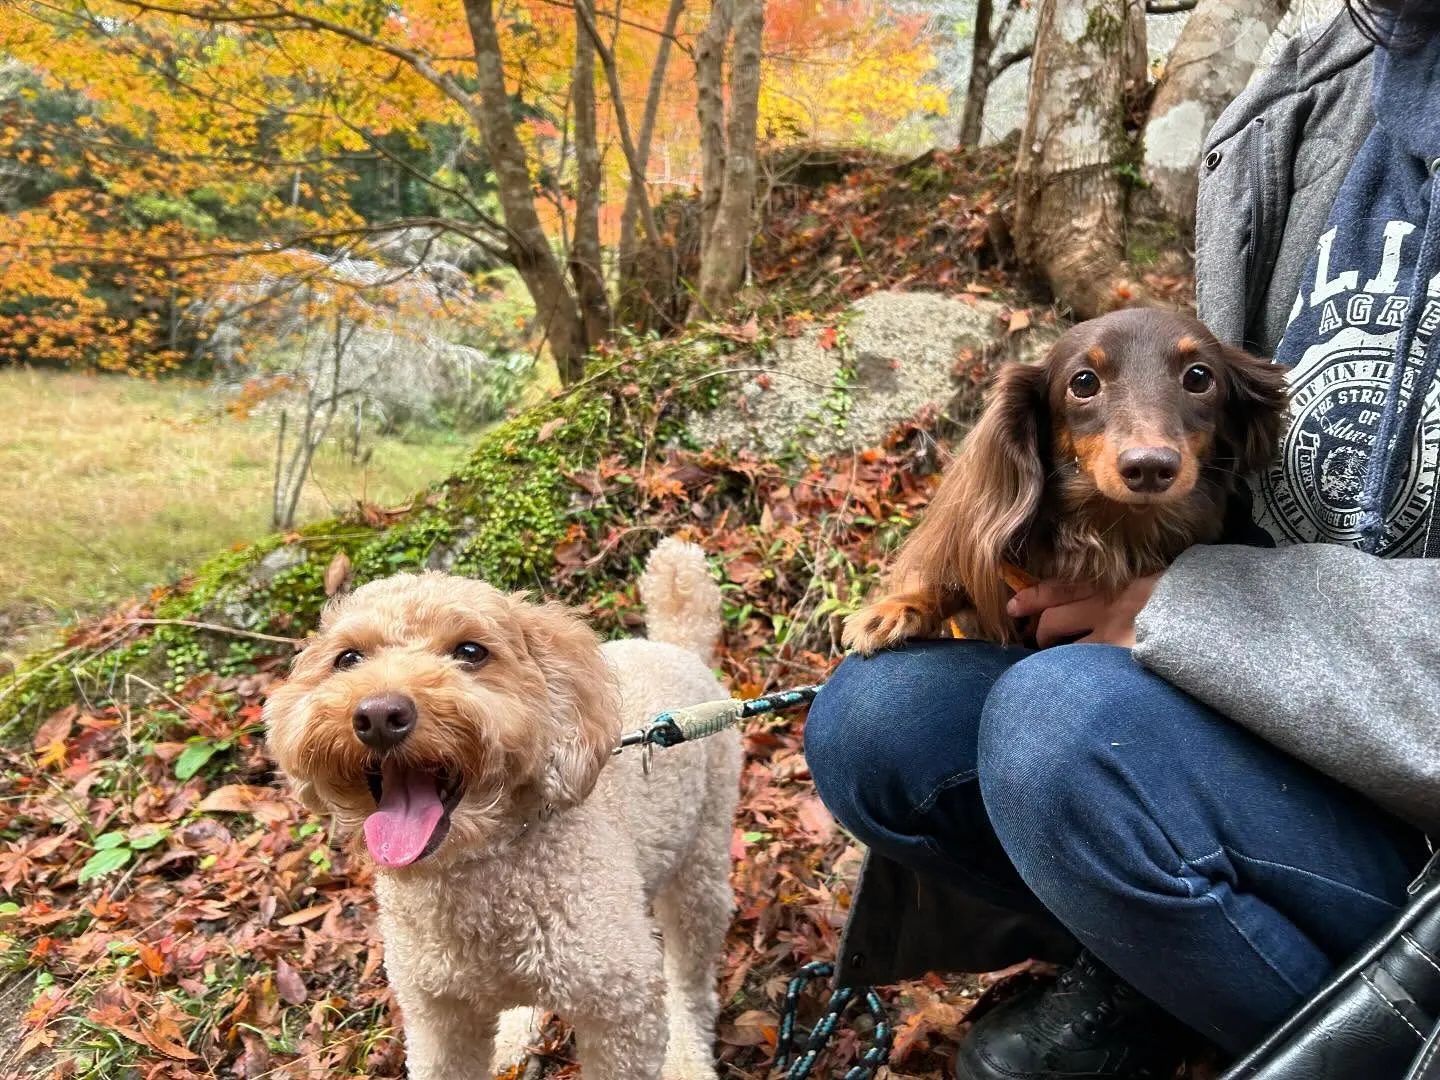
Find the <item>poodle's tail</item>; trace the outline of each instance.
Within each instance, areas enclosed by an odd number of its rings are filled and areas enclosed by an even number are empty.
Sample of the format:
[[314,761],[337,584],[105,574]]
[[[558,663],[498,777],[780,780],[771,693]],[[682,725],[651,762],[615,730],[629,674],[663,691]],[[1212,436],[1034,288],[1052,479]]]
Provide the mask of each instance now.
[[696,654],[708,663],[712,662],[721,627],[721,592],[708,570],[703,550],[699,546],[668,536],[651,552],[639,584],[640,597],[646,609],[649,639],[678,645]]

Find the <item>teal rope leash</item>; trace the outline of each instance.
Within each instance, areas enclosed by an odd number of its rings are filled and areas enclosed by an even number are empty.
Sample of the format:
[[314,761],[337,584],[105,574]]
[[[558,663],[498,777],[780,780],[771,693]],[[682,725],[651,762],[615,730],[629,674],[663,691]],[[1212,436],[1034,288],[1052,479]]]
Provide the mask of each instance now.
[[893,1036],[883,1005],[873,989],[865,988],[862,993],[850,987],[842,987],[832,992],[824,1014],[812,1030],[804,1050],[792,1061],[799,997],[807,985],[815,979],[831,977],[834,966],[822,960],[806,964],[789,983],[781,1013],[774,1068],[784,1071],[783,1080],[805,1080],[812,1075],[817,1061],[827,1047],[842,1016],[852,1002],[858,1000],[874,1021],[873,1041],[859,1062],[845,1073],[843,1080],[871,1080],[877,1071],[889,1059]]
[[666,748],[715,734],[748,718],[763,714],[793,709],[810,703],[819,691],[820,685],[813,685],[746,700],[728,699],[701,703],[660,713],[643,728],[623,736],[614,754],[633,746]]
[[[796,1020],[800,995],[812,980],[832,977],[835,965],[821,960],[805,964],[788,985],[781,1013],[774,1068],[783,1071],[783,1080],[805,1080],[812,1076],[816,1063],[829,1044],[848,1006],[857,1000],[874,1021],[873,1041],[859,1062],[846,1072],[842,1080],[871,1080],[890,1056],[893,1034],[882,1001],[872,988],[841,987],[832,992],[823,1016],[810,1033],[805,1047],[793,1061]],[[624,735],[613,753],[619,754],[629,747],[641,746],[647,774],[654,747],[667,748],[715,734],[751,717],[798,708],[813,701],[821,686],[812,685],[745,700],[729,699],[702,703],[661,713],[640,729]]]

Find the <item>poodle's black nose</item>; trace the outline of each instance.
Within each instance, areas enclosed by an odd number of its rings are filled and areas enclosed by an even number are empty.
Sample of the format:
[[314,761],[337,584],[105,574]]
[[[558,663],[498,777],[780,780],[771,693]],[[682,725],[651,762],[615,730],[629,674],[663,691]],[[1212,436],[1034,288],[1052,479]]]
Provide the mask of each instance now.
[[1181,455],[1171,448],[1155,447],[1128,450],[1120,454],[1118,460],[1119,472],[1127,487],[1138,493],[1158,493],[1166,491],[1173,483],[1181,467]]
[[355,709],[351,723],[357,736],[366,746],[378,751],[388,751],[400,745],[415,729],[417,714],[415,703],[406,695],[391,692],[366,698]]

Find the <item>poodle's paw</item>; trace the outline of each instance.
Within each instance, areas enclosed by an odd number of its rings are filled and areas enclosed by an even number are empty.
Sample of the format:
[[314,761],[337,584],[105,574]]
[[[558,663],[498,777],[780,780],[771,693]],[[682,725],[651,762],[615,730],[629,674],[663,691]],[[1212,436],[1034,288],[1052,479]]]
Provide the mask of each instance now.
[[715,1066],[707,1053],[703,1059],[686,1056],[671,1058],[667,1056],[661,1075],[661,1080],[718,1080],[718,1074]]
[[885,598],[860,610],[846,619],[842,639],[845,646],[863,655],[869,655],[880,650],[896,646],[911,639],[928,636],[935,632],[937,619],[935,613],[909,596],[901,595]]
[[500,1014],[493,1059],[496,1070],[504,1070],[525,1060],[529,1053],[529,1047],[539,1038],[538,1011],[530,1007],[519,1007],[506,1010]]

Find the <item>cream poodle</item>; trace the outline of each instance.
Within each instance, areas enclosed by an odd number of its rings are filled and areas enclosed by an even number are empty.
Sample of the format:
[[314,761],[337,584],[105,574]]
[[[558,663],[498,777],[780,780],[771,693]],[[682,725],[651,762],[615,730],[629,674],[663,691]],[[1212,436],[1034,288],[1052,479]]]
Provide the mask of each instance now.
[[742,754],[735,731],[657,753],[648,778],[637,752],[611,756],[620,735],[664,710],[728,696],[708,667],[720,627],[720,596],[698,547],[670,538],[652,552],[639,588],[647,610],[649,638],[604,643],[574,614],[472,580],[431,573],[379,580],[330,605],[287,682],[270,697],[265,710],[270,748],[304,805],[358,831],[377,868],[376,886],[387,972],[403,1012],[410,1075],[418,1080],[481,1080],[521,1059],[534,1009],[552,1009],[573,1024],[585,1080],[714,1080],[717,965],[732,911],[729,848]]

